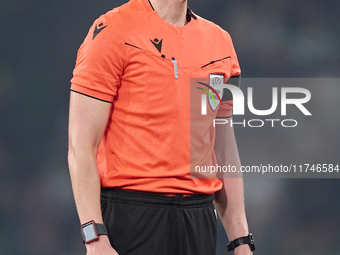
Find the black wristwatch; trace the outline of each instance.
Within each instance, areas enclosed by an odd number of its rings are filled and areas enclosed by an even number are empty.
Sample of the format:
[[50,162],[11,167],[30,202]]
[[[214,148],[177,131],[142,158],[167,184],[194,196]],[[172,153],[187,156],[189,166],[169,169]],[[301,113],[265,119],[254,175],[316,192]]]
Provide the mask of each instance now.
[[107,230],[104,224],[101,224],[95,223],[93,220],[81,225],[81,232],[84,243],[87,244],[94,242],[99,240],[99,236],[102,235],[108,235]]
[[241,237],[236,239],[232,241],[227,245],[228,251],[228,252],[232,251],[237,247],[244,244],[248,244],[252,252],[253,251],[255,250],[254,240],[252,235],[251,233],[247,236]]

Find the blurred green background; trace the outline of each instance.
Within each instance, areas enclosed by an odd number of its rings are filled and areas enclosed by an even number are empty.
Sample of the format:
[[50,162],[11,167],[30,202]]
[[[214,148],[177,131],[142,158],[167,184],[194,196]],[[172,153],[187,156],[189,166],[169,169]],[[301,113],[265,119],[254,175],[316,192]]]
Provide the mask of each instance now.
[[[67,165],[67,128],[69,89],[77,51],[93,21],[101,14],[127,1],[90,0],[58,1],[34,0],[0,0],[0,226],[0,254],[51,255],[86,254],[81,240],[78,220],[72,194]],[[218,0],[191,0],[188,4],[194,12],[218,24],[232,35],[244,77],[340,77],[340,2],[336,0],[240,0],[236,1]],[[340,201],[340,179],[245,179],[246,207],[250,228],[256,238],[257,254],[268,255],[340,255]],[[340,163],[339,136],[339,85],[324,88],[321,84],[313,89],[321,94],[312,94],[312,99],[330,107],[324,117],[331,119],[332,129],[325,129],[331,124],[315,125],[311,122],[294,132],[268,129],[254,130],[235,128],[242,161],[249,165],[260,162],[291,163],[290,158],[299,158],[302,163]],[[226,236],[219,224],[218,254],[226,254]]]

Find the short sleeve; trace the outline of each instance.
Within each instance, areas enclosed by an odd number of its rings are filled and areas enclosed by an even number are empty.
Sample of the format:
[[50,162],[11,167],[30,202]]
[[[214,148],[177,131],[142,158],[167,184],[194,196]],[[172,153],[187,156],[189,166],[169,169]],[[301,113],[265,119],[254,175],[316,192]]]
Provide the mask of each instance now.
[[[232,40],[229,34],[228,35],[228,44],[230,55],[230,69],[228,73],[230,74],[228,79],[227,84],[231,84],[240,87],[240,81],[241,71],[236,52],[232,42]],[[217,117],[222,118],[227,118],[232,116],[233,103],[232,96],[231,92],[227,89],[224,89],[224,91],[222,99],[222,104],[219,108],[217,113]]]
[[125,55],[124,40],[116,24],[110,20],[111,18],[104,15],[97,19],[90,29],[88,34],[78,51],[76,64],[71,81],[71,90],[92,97],[105,101],[112,102],[117,94],[124,68],[124,59]]

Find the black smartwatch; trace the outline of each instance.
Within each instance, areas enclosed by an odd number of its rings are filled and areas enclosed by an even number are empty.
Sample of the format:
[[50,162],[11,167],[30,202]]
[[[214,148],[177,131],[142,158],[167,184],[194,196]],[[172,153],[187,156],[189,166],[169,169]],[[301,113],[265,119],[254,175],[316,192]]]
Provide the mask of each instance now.
[[248,244],[252,252],[253,251],[255,250],[254,240],[252,235],[251,233],[247,236],[241,237],[234,240],[230,242],[227,246],[228,252],[233,251],[234,251],[235,248],[241,245]]
[[87,244],[94,242],[99,240],[99,236],[102,235],[107,235],[107,230],[104,224],[101,224],[95,223],[93,220],[81,225],[81,232],[84,243]]

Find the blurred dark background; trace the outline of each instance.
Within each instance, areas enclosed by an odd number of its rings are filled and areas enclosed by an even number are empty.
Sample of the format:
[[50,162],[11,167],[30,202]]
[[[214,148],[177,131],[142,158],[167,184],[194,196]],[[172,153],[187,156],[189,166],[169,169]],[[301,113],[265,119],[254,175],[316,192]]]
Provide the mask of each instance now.
[[[79,0],[70,1],[22,0],[0,0],[0,226],[0,254],[51,255],[86,254],[81,240],[78,220],[72,194],[67,165],[67,133],[69,89],[77,51],[93,21],[101,14],[127,1],[101,0],[97,1]],[[244,77],[324,77],[339,78],[340,64],[340,2],[336,0],[263,0],[253,1],[191,0],[189,5],[194,12],[220,25],[232,35]],[[257,254],[268,255],[294,254],[301,255],[340,255],[340,226],[339,179],[245,179],[246,207],[250,228],[256,238]],[[236,127],[236,133],[242,160],[248,166],[259,162],[292,163],[289,158],[300,159],[300,163],[339,163],[340,152],[339,147],[339,83],[329,87],[320,85],[311,89],[320,93],[311,95],[321,105],[328,106],[330,111],[325,112],[326,117],[332,118],[332,131],[326,132],[322,125],[316,125],[319,119],[315,118],[294,132],[281,129],[259,129],[255,131]],[[226,254],[226,238],[219,224],[218,254]],[[331,124],[324,123],[325,128]]]

